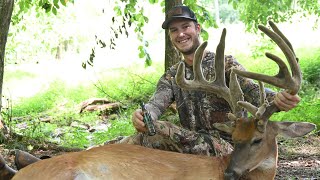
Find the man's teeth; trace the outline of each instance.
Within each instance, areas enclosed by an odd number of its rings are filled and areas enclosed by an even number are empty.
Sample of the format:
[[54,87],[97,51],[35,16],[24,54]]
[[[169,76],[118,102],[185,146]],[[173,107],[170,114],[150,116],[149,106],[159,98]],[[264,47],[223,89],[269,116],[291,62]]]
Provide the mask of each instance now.
[[184,43],[188,41],[188,39],[186,39],[179,42],[180,43]]

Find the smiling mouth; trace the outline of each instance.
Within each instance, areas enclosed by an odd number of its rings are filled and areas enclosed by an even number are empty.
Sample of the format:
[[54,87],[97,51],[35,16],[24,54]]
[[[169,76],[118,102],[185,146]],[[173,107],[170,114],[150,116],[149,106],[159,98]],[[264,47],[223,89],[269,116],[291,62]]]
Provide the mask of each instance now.
[[191,38],[186,38],[188,39],[184,39],[177,42],[181,44],[187,43],[190,39]]

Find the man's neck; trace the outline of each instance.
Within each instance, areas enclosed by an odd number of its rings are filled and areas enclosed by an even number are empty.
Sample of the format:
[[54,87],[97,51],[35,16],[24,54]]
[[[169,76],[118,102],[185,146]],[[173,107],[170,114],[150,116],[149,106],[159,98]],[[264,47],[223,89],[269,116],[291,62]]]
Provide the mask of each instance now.
[[194,54],[195,53],[188,55],[184,55],[183,54],[185,63],[189,65],[190,66],[194,65],[193,64]]

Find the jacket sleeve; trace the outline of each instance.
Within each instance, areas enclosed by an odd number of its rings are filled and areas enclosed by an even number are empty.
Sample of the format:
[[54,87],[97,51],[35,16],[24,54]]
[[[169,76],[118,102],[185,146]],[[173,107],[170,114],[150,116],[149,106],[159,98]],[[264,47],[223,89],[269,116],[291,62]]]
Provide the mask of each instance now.
[[150,112],[151,115],[153,120],[157,120],[174,101],[174,97],[173,93],[172,82],[174,78],[169,69],[159,80],[157,84],[156,90],[155,92],[149,101],[146,105],[146,109]]

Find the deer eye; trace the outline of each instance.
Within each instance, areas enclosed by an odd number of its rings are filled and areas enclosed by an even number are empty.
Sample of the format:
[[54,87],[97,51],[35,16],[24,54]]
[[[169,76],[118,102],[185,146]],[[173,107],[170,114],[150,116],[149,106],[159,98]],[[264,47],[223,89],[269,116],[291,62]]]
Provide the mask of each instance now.
[[262,138],[258,138],[260,139],[254,139],[251,145],[254,146],[254,145],[258,145],[262,142]]

